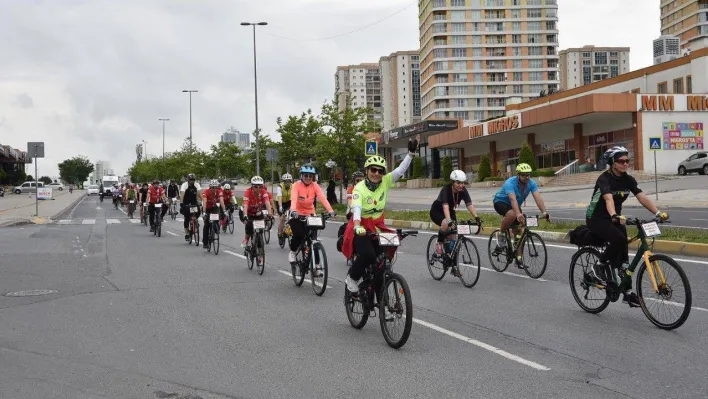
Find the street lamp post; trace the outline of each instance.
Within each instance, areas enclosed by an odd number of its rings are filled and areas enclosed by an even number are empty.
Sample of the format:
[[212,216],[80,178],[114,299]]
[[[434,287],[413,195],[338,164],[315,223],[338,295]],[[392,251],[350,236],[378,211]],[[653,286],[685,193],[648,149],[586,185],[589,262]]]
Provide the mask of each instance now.
[[253,26],[253,47],[254,75],[254,84],[255,106],[255,126],[256,154],[256,174],[260,176],[260,166],[259,137],[260,135],[258,117],[258,103],[257,80],[256,46],[256,25],[263,26],[267,25],[267,22],[241,22],[242,26]]
[[189,93],[189,124],[190,122],[189,131],[189,136],[190,148],[192,145],[192,93],[195,93],[199,91],[197,90],[182,90],[183,93]]
[[158,120],[162,121],[162,157],[164,161],[165,153],[165,122],[171,120],[168,118],[158,118]]

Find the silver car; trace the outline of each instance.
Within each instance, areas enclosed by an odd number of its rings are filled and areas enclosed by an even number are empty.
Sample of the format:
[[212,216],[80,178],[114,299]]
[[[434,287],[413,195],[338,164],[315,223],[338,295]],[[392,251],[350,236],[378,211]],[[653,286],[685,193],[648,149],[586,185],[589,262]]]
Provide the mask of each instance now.
[[697,172],[702,175],[708,174],[708,152],[699,152],[692,155],[688,158],[680,163],[678,167],[678,175],[685,175],[691,172]]

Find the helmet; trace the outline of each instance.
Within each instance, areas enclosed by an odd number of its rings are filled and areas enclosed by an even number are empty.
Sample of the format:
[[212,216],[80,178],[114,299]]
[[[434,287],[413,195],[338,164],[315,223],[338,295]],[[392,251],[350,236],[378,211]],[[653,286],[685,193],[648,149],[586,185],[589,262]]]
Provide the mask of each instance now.
[[216,188],[220,186],[220,185],[218,181],[219,180],[214,179],[210,180],[209,185],[210,188]]
[[387,171],[387,167],[386,162],[384,158],[378,155],[376,155],[368,158],[365,163],[365,168],[368,168],[372,166],[377,166],[382,168]]
[[352,173],[352,179],[360,178],[364,178],[365,177],[363,172],[359,171],[354,171],[356,172]]
[[629,152],[627,148],[620,146],[614,146],[608,150],[604,153],[603,157],[606,163],[610,165],[614,163],[615,159],[621,156],[625,156],[629,154]]
[[518,164],[516,168],[517,173],[531,173],[532,171],[532,169],[530,165],[526,163],[520,163],[522,164]]
[[288,174],[290,173],[286,173],[282,175],[281,178],[282,181],[286,181],[290,180],[291,181],[293,180],[292,175]]
[[228,184],[224,184],[223,189],[226,190],[231,190],[231,185],[227,183]]
[[301,175],[303,173],[307,173],[316,174],[316,171],[314,167],[310,164],[305,164],[301,166],[300,171]]
[[[152,184],[154,185],[158,185],[159,183],[159,181],[157,180],[153,180]],[[117,184],[116,185],[117,187]]]
[[187,179],[190,180],[196,180],[196,176],[192,173],[191,173],[187,175]]
[[253,176],[251,180],[251,184],[254,185],[263,185],[264,183],[263,179],[259,176]]
[[461,170],[454,170],[450,175],[450,179],[454,182],[466,182],[467,178],[466,174]]

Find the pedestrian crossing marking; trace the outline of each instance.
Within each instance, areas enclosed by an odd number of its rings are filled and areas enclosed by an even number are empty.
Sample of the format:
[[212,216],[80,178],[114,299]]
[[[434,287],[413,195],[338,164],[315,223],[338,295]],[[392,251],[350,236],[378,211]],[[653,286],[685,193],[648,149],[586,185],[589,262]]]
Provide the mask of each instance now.
[[129,219],[130,223],[134,224],[138,224],[142,222],[138,219]]
[[121,222],[120,220],[116,219],[106,219],[106,223],[109,224],[120,224]]
[[58,224],[71,224],[72,222],[72,220],[59,220]]
[[96,220],[94,219],[84,219],[82,222],[82,224],[86,225],[95,224],[96,222]]

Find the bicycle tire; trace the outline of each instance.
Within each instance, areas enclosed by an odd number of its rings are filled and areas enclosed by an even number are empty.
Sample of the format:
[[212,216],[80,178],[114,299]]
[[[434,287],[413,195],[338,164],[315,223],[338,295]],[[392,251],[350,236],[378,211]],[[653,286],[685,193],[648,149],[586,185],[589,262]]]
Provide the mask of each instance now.
[[304,273],[300,273],[300,263],[307,261],[305,253],[304,248],[301,247],[298,251],[298,255],[302,258],[298,261],[296,255],[296,262],[291,264],[291,272],[295,285],[299,287],[303,284],[304,278]]
[[[665,330],[672,330],[681,326],[687,319],[691,311],[692,299],[692,295],[689,281],[685,272],[681,266],[672,258],[666,255],[660,254],[655,254],[649,257],[649,262],[660,261],[664,262],[676,270],[686,290],[685,302],[683,311],[677,320],[672,323],[663,323],[656,319],[649,310],[644,299],[641,282],[643,275],[646,270],[646,264],[642,263],[640,268],[637,273],[637,292],[642,310],[647,318],[656,326]],[[679,302],[671,302],[674,304]]]
[[[311,283],[314,293],[318,296],[322,296],[326,290],[327,286],[328,276],[328,269],[327,258],[324,246],[318,242],[313,245],[311,258],[310,265]],[[314,264],[315,254],[319,252],[320,265],[323,276],[316,281]]]
[[[346,314],[351,326],[356,329],[360,329],[364,327],[368,321],[369,315],[370,310],[364,308],[363,303],[347,289],[345,284],[344,302]],[[353,313],[353,307],[358,303],[362,308],[362,313]],[[356,315],[361,314],[361,319],[356,321]]]
[[[599,261],[601,254],[596,248],[590,247],[583,247],[573,255],[569,267],[569,281],[572,295],[578,305],[586,312],[593,314],[599,313],[606,309],[610,302],[610,299],[605,292],[604,297],[600,305],[594,308],[586,305],[581,299],[580,294],[576,289],[575,280],[575,270],[577,266],[578,260],[585,254],[591,254]],[[582,281],[583,284],[588,284],[585,270],[583,270]],[[588,266],[595,263],[593,261],[589,261]],[[586,296],[589,291],[590,290],[586,290]]]
[[253,255],[254,251],[255,252],[253,248],[254,238],[252,238],[250,243],[245,252],[247,262],[247,266],[249,270],[252,270],[254,266],[255,259]]
[[189,245],[191,245],[193,241],[194,235],[194,224],[193,220],[190,220],[189,229]]
[[267,244],[269,244],[270,238],[270,230],[266,229],[263,233],[264,235],[266,245]]
[[278,242],[281,249],[283,249],[284,248],[286,239],[284,234],[278,237]]
[[[507,269],[511,262],[508,256],[506,247],[501,253],[496,250],[495,238],[501,231],[500,229],[496,229],[490,234],[488,242],[488,255],[492,268],[498,272],[503,272]],[[504,266],[498,266],[495,262],[494,256],[495,254],[506,259]],[[501,259],[496,260],[501,263]]]
[[536,233],[528,231],[526,238],[524,242],[524,248],[527,248],[528,241],[535,242],[540,242],[543,253],[544,258],[542,267],[539,273],[532,273],[529,266],[525,264],[525,259],[526,257],[525,252],[522,252],[522,263],[525,265],[524,270],[529,277],[533,279],[537,279],[543,276],[546,270],[548,261],[548,255],[545,243],[541,236]]
[[[380,296],[379,311],[379,317],[383,336],[389,346],[395,349],[401,348],[407,341],[411,332],[413,315],[413,305],[409,287],[405,279],[400,275],[396,273],[391,273],[382,285],[382,292]],[[400,303],[395,304],[395,309],[396,313],[405,311],[404,329],[401,338],[395,339],[391,336],[385,314],[386,303],[388,302],[388,286],[393,282],[398,282],[399,286],[396,290],[397,293],[403,290],[403,295],[405,299],[405,309],[399,308]]]
[[262,233],[256,233],[256,261],[255,259],[258,274],[261,275],[264,273],[265,265],[265,245],[263,244],[263,240]]
[[218,255],[220,247],[220,239],[219,224],[217,223],[213,225],[214,235],[214,255]]
[[235,227],[235,225],[234,221],[232,217],[229,217],[229,222],[228,227],[229,233],[233,235]]
[[445,276],[447,269],[444,264],[441,258],[441,264],[442,272],[437,277],[434,272],[431,263],[431,259],[433,255],[430,251],[436,252],[434,247],[437,240],[437,235],[430,236],[427,246],[426,257],[426,261],[427,267],[432,278],[437,281],[441,280]]
[[162,224],[161,221],[158,221],[157,224],[157,236],[158,238],[161,237],[161,228]]
[[461,282],[465,287],[470,288],[474,287],[476,284],[478,282],[481,270],[481,262],[478,248],[476,246],[473,241],[466,237],[463,236],[458,238],[459,242],[456,256],[457,262],[457,267],[459,272],[459,258],[461,249],[463,244],[467,249],[467,244],[471,244],[471,245],[474,250],[474,254],[470,254],[473,258],[469,260],[475,261],[476,259],[476,263],[473,263],[471,269],[476,269],[476,272],[472,272],[474,278],[469,281],[465,281],[465,278],[463,277],[463,273],[460,273],[458,277]]
[[200,244],[200,225],[197,218],[195,221],[195,234],[196,238],[195,241],[195,245],[198,247]]
[[214,242],[214,234],[213,229],[208,229],[207,237],[204,238],[206,238],[207,246],[207,252],[211,252],[211,249]]

